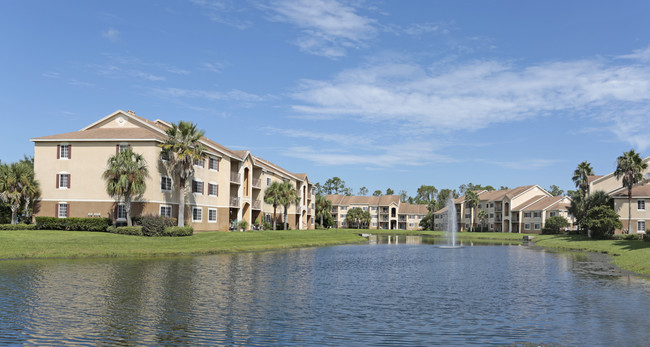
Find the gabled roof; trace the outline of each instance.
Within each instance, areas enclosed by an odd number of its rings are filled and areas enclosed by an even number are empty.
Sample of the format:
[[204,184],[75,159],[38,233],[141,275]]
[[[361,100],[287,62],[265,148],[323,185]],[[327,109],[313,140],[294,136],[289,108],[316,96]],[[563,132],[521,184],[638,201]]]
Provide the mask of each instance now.
[[[595,183],[612,177],[614,176],[614,172],[612,172],[610,173],[605,175],[599,176],[588,176],[588,181],[591,185],[591,183]],[[650,164],[650,157],[647,157],[643,159],[643,162]],[[591,180],[589,180],[589,177],[596,177],[595,179]]]
[[563,200],[565,198],[562,196],[547,196],[542,198],[536,202],[522,209],[522,210],[527,211],[533,211],[546,210],[557,204],[559,202]]
[[388,206],[393,203],[400,206],[400,196],[398,195],[367,196],[356,196],[334,195],[326,195],[326,199],[332,202],[333,205],[337,205],[366,204],[370,206]]
[[[632,189],[632,194],[633,198],[644,197],[650,197],[650,182],[646,182],[636,185]],[[609,194],[614,198],[627,198],[628,195],[628,191],[626,187],[622,187]]]
[[587,176],[587,182],[590,183],[604,176],[602,175],[594,175],[592,176]]
[[411,214],[424,215],[428,213],[427,205],[416,204],[402,203],[401,203],[399,207],[399,214]]
[[514,211],[518,211],[526,209],[526,207],[531,206],[545,197],[545,195],[537,195],[532,198],[516,206],[512,206],[511,209]]
[[290,178],[302,181],[304,180],[299,178],[296,175],[280,167],[279,166],[261,158],[253,155],[251,155],[253,162],[253,166],[258,166],[262,168],[278,174],[286,178]]
[[126,140],[139,140],[162,141],[164,136],[158,133],[145,128],[98,128],[81,131],[72,132],[48,136],[33,138],[30,140],[35,142],[46,141],[101,141],[110,139],[115,141]]

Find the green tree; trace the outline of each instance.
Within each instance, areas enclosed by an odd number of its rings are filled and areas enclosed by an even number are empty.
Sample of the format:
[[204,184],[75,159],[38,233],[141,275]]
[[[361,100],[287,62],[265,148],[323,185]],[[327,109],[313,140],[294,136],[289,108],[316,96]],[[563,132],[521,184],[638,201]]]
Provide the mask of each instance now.
[[283,216],[284,224],[284,230],[287,230],[288,218],[288,208],[293,204],[298,205],[300,201],[300,197],[294,185],[290,181],[286,181],[280,184],[282,185],[281,189],[281,203],[284,208],[284,218]]
[[337,177],[332,177],[325,182],[322,187],[325,194],[337,194],[344,193],[346,189],[345,182],[341,178]]
[[382,194],[381,190],[375,190],[372,195],[375,196],[381,196]]
[[277,230],[276,227],[277,218],[276,217],[277,207],[282,204],[283,192],[282,193],[283,186],[282,188],[282,183],[276,181],[266,188],[264,194],[264,201],[269,204],[273,206],[273,230]]
[[485,224],[488,218],[488,215],[486,211],[485,210],[481,210],[477,212],[477,218],[479,221],[481,225],[481,231],[484,231],[485,227]]
[[560,187],[556,185],[552,185],[548,188],[548,192],[553,196],[560,196],[564,194],[564,190],[560,189]]
[[507,186],[500,186],[499,190],[507,190],[510,188]]
[[466,184],[462,184],[459,188],[460,194],[463,194],[469,190],[481,191],[482,190],[493,191],[496,189],[495,188],[489,185],[483,186],[479,184],[476,185],[470,182],[471,183]]
[[387,188],[386,193],[386,195],[394,195],[395,192],[391,188]]
[[583,222],[584,226],[590,230],[592,238],[606,238],[612,235],[617,228],[622,228],[622,224],[617,213],[613,209],[608,206],[599,206],[589,210],[586,214]]
[[369,192],[367,188],[364,186],[359,189],[358,195],[361,196],[366,196],[368,193]]
[[126,213],[127,225],[132,227],[131,213],[131,209],[133,198],[140,196],[146,191],[146,179],[149,175],[147,164],[143,156],[140,154],[133,152],[131,148],[127,147],[128,148],[110,157],[107,162],[107,167],[102,176],[106,182],[106,191],[111,197],[116,198],[118,203],[123,200]]
[[404,190],[400,190],[400,194],[399,192],[400,197],[400,201],[403,202],[407,202],[408,198],[408,196],[407,191]]
[[317,196],[315,201],[316,215],[320,220],[320,226],[325,228],[324,221],[332,218],[331,213],[332,205],[331,201],[327,200],[325,196],[320,195]]
[[0,167],[0,200],[9,206],[11,213],[11,224],[17,224],[17,215],[24,201],[24,191],[23,189],[25,181],[27,181],[29,176],[29,172],[26,166],[19,163],[13,163],[9,164],[2,164]]
[[347,187],[345,188],[340,192],[343,194],[347,196],[352,196],[353,194],[353,189],[351,187]]
[[614,174],[617,179],[622,179],[623,187],[626,187],[628,192],[628,221],[627,232],[629,232],[631,228],[631,207],[632,189],[635,185],[643,180],[643,173],[649,165],[643,161],[639,154],[632,149],[617,158],[617,167]]
[[556,234],[560,232],[560,230],[569,226],[569,221],[568,223],[567,219],[562,216],[552,216],[554,217],[549,217],[546,221],[544,227],[544,231],[545,233],[549,233]]
[[166,137],[164,142],[161,146],[161,157],[167,167],[178,180],[179,198],[179,204],[178,227],[184,227],[185,201],[187,194],[187,182],[194,174],[194,161],[203,160],[206,156],[203,145],[200,142],[204,133],[198,129],[196,125],[190,122],[181,121],[177,124],[172,124],[172,127],[166,130]]
[[480,200],[478,195],[476,191],[472,190],[467,190],[465,194],[465,202],[466,206],[470,209],[470,230],[474,228],[473,218],[475,213],[475,209],[478,205]]
[[420,220],[419,226],[423,228],[425,230],[434,230],[434,224],[435,220],[434,217],[434,213],[430,210],[421,221]]
[[22,165],[25,173],[22,178],[21,183],[21,190],[23,201],[23,213],[29,223],[33,223],[33,216],[37,202],[40,197],[40,183],[35,179],[34,166],[34,158],[29,156],[24,156],[24,159],[19,162],[19,165]]
[[436,204],[435,209],[436,211],[445,207],[447,199],[448,199],[450,195],[453,196],[454,199],[459,197],[459,196],[456,190],[446,189],[441,189],[436,199]]
[[436,187],[432,185],[421,185],[417,190],[417,194],[415,198],[415,202],[418,204],[428,204],[432,201],[434,201],[438,193],[438,191]]
[[364,211],[359,207],[355,207],[348,210],[345,220],[348,226],[352,227],[355,226],[358,230],[362,227],[366,228],[369,223],[371,219],[371,215],[368,211]]
[[584,161],[578,165],[574,171],[572,179],[574,181],[576,188],[578,188],[583,198],[587,198],[586,197],[589,187],[588,177],[594,175],[594,171],[589,162]]

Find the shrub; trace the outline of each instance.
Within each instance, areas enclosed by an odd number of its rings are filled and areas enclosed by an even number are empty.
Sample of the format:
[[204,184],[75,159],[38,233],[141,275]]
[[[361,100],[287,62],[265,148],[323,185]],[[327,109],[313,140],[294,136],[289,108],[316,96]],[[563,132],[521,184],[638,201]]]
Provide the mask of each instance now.
[[170,227],[165,227],[162,235],[165,236],[178,237],[185,236],[189,236],[193,235],[194,231],[192,227],[190,226],[180,227],[176,226],[172,226]]
[[237,226],[239,230],[247,230],[248,228],[248,222],[244,220],[238,222]]
[[108,228],[109,232],[117,234],[126,235],[143,236],[142,227],[140,226],[135,226],[127,227],[129,226],[117,227],[112,226]]
[[271,230],[272,228],[272,227],[271,223],[264,221],[262,224],[263,231],[264,230]]
[[24,224],[20,223],[22,224],[0,224],[0,230],[35,230],[36,226],[33,224]]
[[[157,218],[161,218],[164,222],[165,227],[176,226],[178,223],[176,218],[160,216]],[[153,215],[146,215],[144,216],[139,216],[132,218],[134,226],[135,225],[142,226],[142,222],[143,218],[150,217]]]
[[142,235],[147,236],[162,236],[164,232],[165,226],[166,228],[165,221],[162,217],[158,216],[151,215],[141,216]]
[[542,231],[543,234],[556,234],[560,233],[560,231],[569,226],[568,220],[562,216],[554,216],[548,218]]
[[112,224],[112,220],[108,218],[68,218],[46,217],[36,217],[36,229],[45,230],[62,230],[85,231],[105,231]]

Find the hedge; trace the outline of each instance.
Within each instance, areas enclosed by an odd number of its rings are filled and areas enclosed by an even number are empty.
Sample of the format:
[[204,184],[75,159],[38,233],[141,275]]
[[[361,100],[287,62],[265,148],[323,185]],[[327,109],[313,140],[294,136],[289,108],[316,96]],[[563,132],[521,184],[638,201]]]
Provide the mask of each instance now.
[[0,224],[0,230],[34,230],[36,229],[36,225],[32,224],[27,224],[22,223],[18,224]]
[[137,226],[127,227],[129,226],[117,227],[111,226],[107,228],[107,231],[112,233],[126,235],[143,236],[142,230],[142,226]]
[[36,228],[42,230],[61,230],[84,231],[98,231],[105,232],[112,223],[111,218],[68,218],[46,217],[35,217],[36,221]]
[[181,237],[182,236],[192,236],[194,232],[193,227],[189,226],[181,227],[175,226],[171,226],[173,227],[167,227],[164,229],[163,236]]

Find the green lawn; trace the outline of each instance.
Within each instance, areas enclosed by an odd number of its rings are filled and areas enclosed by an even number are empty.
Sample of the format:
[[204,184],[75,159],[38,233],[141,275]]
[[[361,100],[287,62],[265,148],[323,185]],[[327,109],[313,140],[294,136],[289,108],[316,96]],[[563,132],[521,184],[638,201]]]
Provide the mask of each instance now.
[[110,257],[181,255],[210,254],[232,252],[242,252],[354,243],[363,243],[365,239],[353,233],[337,230],[257,231],[253,232],[202,232],[189,237],[145,237],[122,235],[98,232],[56,231],[35,230],[31,231],[0,231],[0,259],[49,258]]

